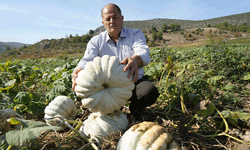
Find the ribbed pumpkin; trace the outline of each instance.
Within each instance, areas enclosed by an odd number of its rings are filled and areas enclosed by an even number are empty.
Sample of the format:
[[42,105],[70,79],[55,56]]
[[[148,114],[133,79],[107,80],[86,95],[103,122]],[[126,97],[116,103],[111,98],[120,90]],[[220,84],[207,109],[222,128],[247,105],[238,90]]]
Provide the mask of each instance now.
[[131,78],[127,78],[129,70],[126,72],[124,72],[124,65],[119,63],[118,57],[113,56],[105,55],[102,57],[96,57],[91,61],[86,63],[85,68],[78,73],[78,77],[76,79],[76,85],[75,90],[77,96],[83,98],[81,101],[84,107],[88,108],[92,112],[99,112],[103,114],[113,113],[115,110],[119,110],[126,102],[132,95],[132,91],[134,88],[134,83]]
[[145,121],[143,122],[135,125],[125,132],[123,136],[120,139],[117,146],[117,150],[165,150],[169,149],[174,150],[180,150],[180,148],[178,144],[174,141],[172,137],[165,128],[154,122],[149,122]]
[[118,133],[118,131],[123,131],[127,129],[128,125],[128,120],[124,113],[120,112],[121,111],[117,112],[115,111],[114,113],[110,114],[106,114],[106,115],[98,113],[92,113],[83,123],[83,124],[79,130],[79,131],[83,132],[87,135],[98,137],[100,137],[99,138],[108,136],[112,133]]
[[[44,111],[45,113],[44,118],[52,118],[56,116],[60,116],[66,119],[73,120],[76,114],[76,108],[75,104],[72,99],[66,96],[57,96],[54,100],[50,102],[48,106],[47,105]],[[46,123],[50,125],[54,125],[54,126],[58,124],[55,119],[49,120],[51,119],[46,119]]]

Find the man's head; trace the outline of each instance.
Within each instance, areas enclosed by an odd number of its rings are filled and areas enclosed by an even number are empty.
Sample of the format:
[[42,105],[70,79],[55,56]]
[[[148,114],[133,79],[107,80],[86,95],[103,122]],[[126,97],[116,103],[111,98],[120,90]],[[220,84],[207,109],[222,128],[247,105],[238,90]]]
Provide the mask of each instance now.
[[104,26],[108,32],[111,37],[118,38],[120,34],[123,27],[123,21],[124,17],[122,16],[120,8],[117,5],[113,4],[109,4],[105,6],[104,6],[101,13],[102,15],[102,22]]

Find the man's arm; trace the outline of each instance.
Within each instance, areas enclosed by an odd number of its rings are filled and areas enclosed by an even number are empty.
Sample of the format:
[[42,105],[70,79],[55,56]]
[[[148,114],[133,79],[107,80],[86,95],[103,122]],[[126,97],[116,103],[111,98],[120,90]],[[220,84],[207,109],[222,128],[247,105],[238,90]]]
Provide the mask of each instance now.
[[132,57],[128,57],[124,58],[124,60],[120,63],[122,64],[126,64],[125,68],[124,66],[124,71],[126,71],[129,69],[130,69],[130,73],[128,75],[129,79],[133,74],[133,79],[131,79],[135,82],[137,82],[138,76],[138,70],[143,67],[150,63],[150,56],[149,58],[150,52],[148,47],[146,44],[146,40],[144,35],[142,31],[140,30],[134,30],[137,32],[134,32],[133,37],[132,37],[134,42],[133,43],[133,49],[135,52],[135,53]]
[[79,72],[84,69],[85,64],[89,61],[91,61],[95,58],[94,57],[98,56],[98,54],[99,52],[95,42],[96,42],[97,38],[98,37],[95,37],[93,38],[88,42],[87,47],[85,53],[83,57],[80,61],[77,66],[74,70],[72,74],[72,88],[74,91],[76,84],[76,79],[78,75]]
[[124,68],[125,73],[129,68],[130,70],[130,71],[128,75],[128,79],[129,78],[133,75],[133,79],[131,79],[135,82],[137,82],[138,76],[138,68],[140,68],[141,67],[143,63],[141,57],[137,55],[135,55],[131,57],[127,57],[120,63],[126,65]]
[[72,74],[72,88],[74,91],[76,84],[76,79],[78,75],[78,73],[82,70],[84,70],[80,67],[76,67],[78,68],[75,68]]
[[133,49],[135,52],[134,56],[138,55],[138,57],[139,55],[142,61],[142,65],[138,66],[139,68],[139,69],[149,64],[150,60],[150,51],[148,46],[147,46],[145,37],[142,31],[141,30],[137,30],[137,33],[136,31],[133,37]]

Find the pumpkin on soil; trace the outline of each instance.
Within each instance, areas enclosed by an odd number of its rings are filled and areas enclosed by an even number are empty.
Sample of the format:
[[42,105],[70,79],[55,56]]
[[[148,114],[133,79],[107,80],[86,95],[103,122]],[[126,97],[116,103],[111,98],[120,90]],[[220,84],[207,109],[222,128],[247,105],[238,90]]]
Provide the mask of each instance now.
[[91,61],[86,63],[85,68],[78,73],[78,77],[76,79],[76,85],[75,90],[77,96],[83,98],[81,101],[84,107],[88,108],[92,112],[99,112],[103,114],[113,113],[115,110],[119,110],[123,106],[124,106],[126,102],[132,95],[132,91],[134,88],[134,82],[132,81],[132,77],[130,78],[127,77],[129,72],[130,71],[124,72],[124,65],[119,62],[118,58],[114,56],[105,55],[102,57],[96,57]]
[[44,118],[46,118],[46,120],[45,120],[48,125],[52,125],[54,126],[58,124],[56,120],[57,119],[50,119],[48,118],[52,118],[56,116],[60,116],[61,117],[69,120],[73,120],[76,114],[76,108],[75,104],[72,99],[66,96],[57,96],[54,100],[50,102],[48,106],[47,105],[44,111],[45,113]]
[[161,126],[154,122],[148,122],[144,121],[144,122],[134,125],[128,130],[124,133],[124,134],[120,139],[117,146],[117,150],[165,150],[169,149],[174,150],[180,150],[180,148],[178,144],[173,140],[172,136],[168,133],[167,129]]
[[115,111],[114,113],[110,114],[106,114],[106,115],[98,113],[91,113],[89,117],[83,123],[83,124],[79,130],[79,131],[84,133],[87,135],[93,136],[101,138],[102,137],[106,137],[113,133],[117,134],[119,130],[120,131],[123,131],[127,129],[128,125],[128,120],[125,114],[120,111],[118,112]]

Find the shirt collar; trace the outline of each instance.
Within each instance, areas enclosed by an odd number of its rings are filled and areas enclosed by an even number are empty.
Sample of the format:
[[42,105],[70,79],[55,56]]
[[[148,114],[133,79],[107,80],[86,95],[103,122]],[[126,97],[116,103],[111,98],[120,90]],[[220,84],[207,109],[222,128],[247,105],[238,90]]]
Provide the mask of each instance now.
[[127,35],[127,33],[124,27],[123,26],[122,31],[120,37],[126,37]]
[[[127,36],[127,33],[124,27],[123,27],[119,38],[122,37],[122,38]],[[107,41],[112,40],[108,34],[107,29],[106,32],[106,42],[109,42]]]

